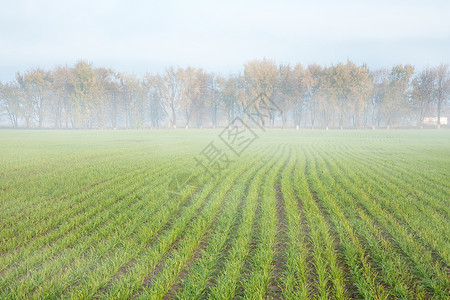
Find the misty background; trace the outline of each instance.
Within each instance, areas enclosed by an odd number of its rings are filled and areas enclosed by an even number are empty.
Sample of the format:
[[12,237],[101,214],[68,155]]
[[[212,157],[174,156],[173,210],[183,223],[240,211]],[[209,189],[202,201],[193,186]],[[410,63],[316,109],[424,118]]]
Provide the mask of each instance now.
[[446,1],[313,1],[229,1],[222,3],[211,1],[29,1],[17,1],[4,4],[0,14],[0,126],[22,128],[111,128],[204,127],[228,126],[235,117],[243,117],[249,104],[256,103],[253,113],[260,117],[264,109],[269,121],[256,117],[258,125],[274,127],[335,128],[353,128],[446,125],[449,116],[450,72],[448,64],[450,52],[450,4]]
[[73,65],[80,60],[86,60],[95,64],[142,76],[148,72],[162,72],[167,66],[184,67],[190,66],[202,68],[210,72],[228,74],[242,71],[242,65],[249,60],[267,57],[281,64],[294,63],[329,65],[352,59],[357,64],[367,63],[372,68],[391,67],[395,64],[413,64],[418,68],[450,61],[450,1],[443,1],[248,1],[85,1],[19,1],[4,2],[0,11],[0,81],[9,81],[15,79],[15,73],[38,67],[50,69],[59,65]]

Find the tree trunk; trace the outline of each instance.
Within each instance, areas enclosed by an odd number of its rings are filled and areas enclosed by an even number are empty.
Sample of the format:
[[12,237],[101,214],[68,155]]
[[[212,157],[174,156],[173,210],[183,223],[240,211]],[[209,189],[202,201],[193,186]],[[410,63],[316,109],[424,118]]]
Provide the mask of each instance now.
[[217,103],[214,103],[213,111],[212,122],[213,128],[215,128],[217,124]]
[[344,107],[343,102],[341,99],[340,110],[340,115],[339,126],[342,131],[343,128],[343,121]]
[[440,122],[441,106],[441,102],[439,98],[437,108],[437,129],[440,129]]

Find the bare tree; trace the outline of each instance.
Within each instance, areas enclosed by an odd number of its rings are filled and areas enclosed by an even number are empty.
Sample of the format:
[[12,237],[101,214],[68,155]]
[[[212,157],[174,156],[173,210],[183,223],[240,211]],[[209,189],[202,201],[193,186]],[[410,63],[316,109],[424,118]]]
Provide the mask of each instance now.
[[217,76],[217,81],[219,92],[219,100],[222,106],[222,110],[226,113],[228,124],[232,124],[231,123],[237,114],[238,104],[237,102],[238,98],[238,83],[237,85],[238,78],[235,76],[230,76],[227,78],[221,76]]
[[352,115],[353,122],[353,126],[357,129],[360,125],[361,112],[364,112],[363,124],[366,125],[366,117],[365,113],[367,109],[368,102],[372,93],[373,86],[368,67],[365,65],[360,66],[352,65],[350,71],[352,79],[351,88]]
[[303,94],[309,110],[310,114],[311,124],[311,128],[313,128],[317,125],[315,121],[317,117],[318,104],[320,96],[318,92],[319,92],[321,87],[324,83],[323,70],[321,66],[315,64],[313,65],[309,65],[305,71],[302,77]]
[[412,83],[413,87],[413,91],[412,104],[413,108],[417,113],[417,125],[422,128],[423,122],[425,117],[428,113],[433,100],[435,89],[436,75],[435,71],[430,68],[426,68],[413,79]]
[[160,98],[164,100],[161,104],[168,117],[168,128],[176,128],[176,111],[178,106],[179,90],[179,86],[177,80],[177,73],[172,66],[171,68],[166,68],[164,76],[159,76],[154,77],[154,81],[155,87],[158,92]]
[[437,106],[437,128],[440,128],[441,123],[440,122],[441,111],[442,107],[448,100],[450,93],[450,72],[448,64],[441,64],[435,68],[436,74],[436,86],[434,94],[434,99]]
[[389,75],[389,87],[383,102],[383,111],[386,118],[386,122],[387,128],[389,128],[397,123],[400,117],[405,114],[408,106],[407,100],[409,85],[410,78],[412,77],[414,71],[414,67],[410,65],[398,65],[393,67]]
[[278,73],[276,65],[273,61],[265,59],[261,61],[255,60],[251,61],[244,65],[244,72],[247,85],[247,89],[249,96],[246,105],[248,109],[254,112],[261,126],[265,127],[265,122],[269,119],[273,126],[274,114],[275,112],[271,109],[272,105],[271,101],[272,101],[278,78]]
[[71,100],[73,97],[73,84],[74,80],[73,75],[74,77],[73,69],[66,66],[59,66],[51,73],[52,79],[52,98],[53,104],[51,110],[51,114],[53,115],[55,124],[57,128],[62,128],[64,123],[65,128],[69,128],[69,120],[71,115],[72,105]]
[[21,103],[25,102],[24,101],[24,95],[22,91],[16,83],[12,81],[12,83],[0,84],[0,112],[4,111],[4,113],[10,121],[12,127],[19,127],[19,118],[22,111]]
[[372,74],[370,75],[373,87],[371,96],[368,100],[369,105],[369,109],[371,113],[371,123],[372,129],[375,129],[375,126],[379,127],[382,119],[382,107],[389,85],[389,71],[386,69],[378,69],[370,73]]
[[289,65],[280,65],[278,69],[278,80],[275,91],[274,100],[280,109],[283,128],[286,128],[287,124],[288,112],[290,111],[296,97],[297,96],[296,91],[297,84],[293,68]]
[[151,123],[151,127],[160,127],[160,115],[164,113],[163,106],[161,102],[163,101],[160,96],[156,87],[154,78],[151,74],[147,74],[143,81],[143,87],[145,91],[146,95],[146,101],[147,109],[149,113]]
[[214,129],[217,125],[218,121],[218,116],[221,105],[221,101],[218,81],[217,76],[213,73],[208,76],[208,84],[207,91],[203,94],[208,98],[207,103],[207,104],[210,109],[212,125]]
[[194,114],[197,121],[197,126],[201,125],[206,106],[206,99],[208,92],[209,76],[201,69],[196,69],[189,67],[186,69],[180,69],[177,73],[177,78],[179,89],[179,105],[184,114],[185,120],[185,127],[188,128],[192,115]]
[[45,71],[41,69],[34,69],[26,72],[22,75],[18,73],[16,79],[24,93],[26,100],[31,108],[32,112],[32,116],[38,123],[38,127],[42,128],[44,120],[45,111],[47,103],[48,98],[50,98],[51,84],[52,79],[49,72]]

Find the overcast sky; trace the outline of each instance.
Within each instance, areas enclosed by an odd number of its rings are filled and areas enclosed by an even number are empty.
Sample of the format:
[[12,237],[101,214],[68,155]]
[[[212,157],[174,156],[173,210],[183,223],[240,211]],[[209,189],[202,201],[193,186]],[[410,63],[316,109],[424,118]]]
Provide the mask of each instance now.
[[13,80],[16,71],[22,72],[35,67],[49,69],[59,65],[72,65],[79,59],[88,60],[98,66],[105,66],[139,75],[149,72],[159,72],[169,65],[201,67],[212,72],[228,73],[241,71],[245,62],[252,59],[269,58],[279,63],[316,63],[327,65],[345,61],[349,58],[359,64],[366,63],[371,67],[386,67],[401,63],[410,63],[420,67],[450,62],[450,1],[388,1],[213,1],[115,1],[111,0],[97,1],[92,0],[62,1],[31,1],[16,0],[3,2],[0,12],[0,81]]

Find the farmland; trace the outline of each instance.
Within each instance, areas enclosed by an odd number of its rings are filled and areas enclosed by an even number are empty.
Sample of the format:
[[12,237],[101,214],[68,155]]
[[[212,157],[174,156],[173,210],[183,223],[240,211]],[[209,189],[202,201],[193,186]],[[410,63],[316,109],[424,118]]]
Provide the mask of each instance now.
[[[219,138],[221,130],[76,131],[36,131],[2,130],[0,134],[0,298],[98,298],[187,299],[198,298],[227,299],[240,298],[329,299],[421,299],[448,299],[450,291],[450,130],[315,131],[277,130],[257,131],[258,138],[237,154]],[[228,158],[220,168],[204,168],[197,160],[211,142]]]

